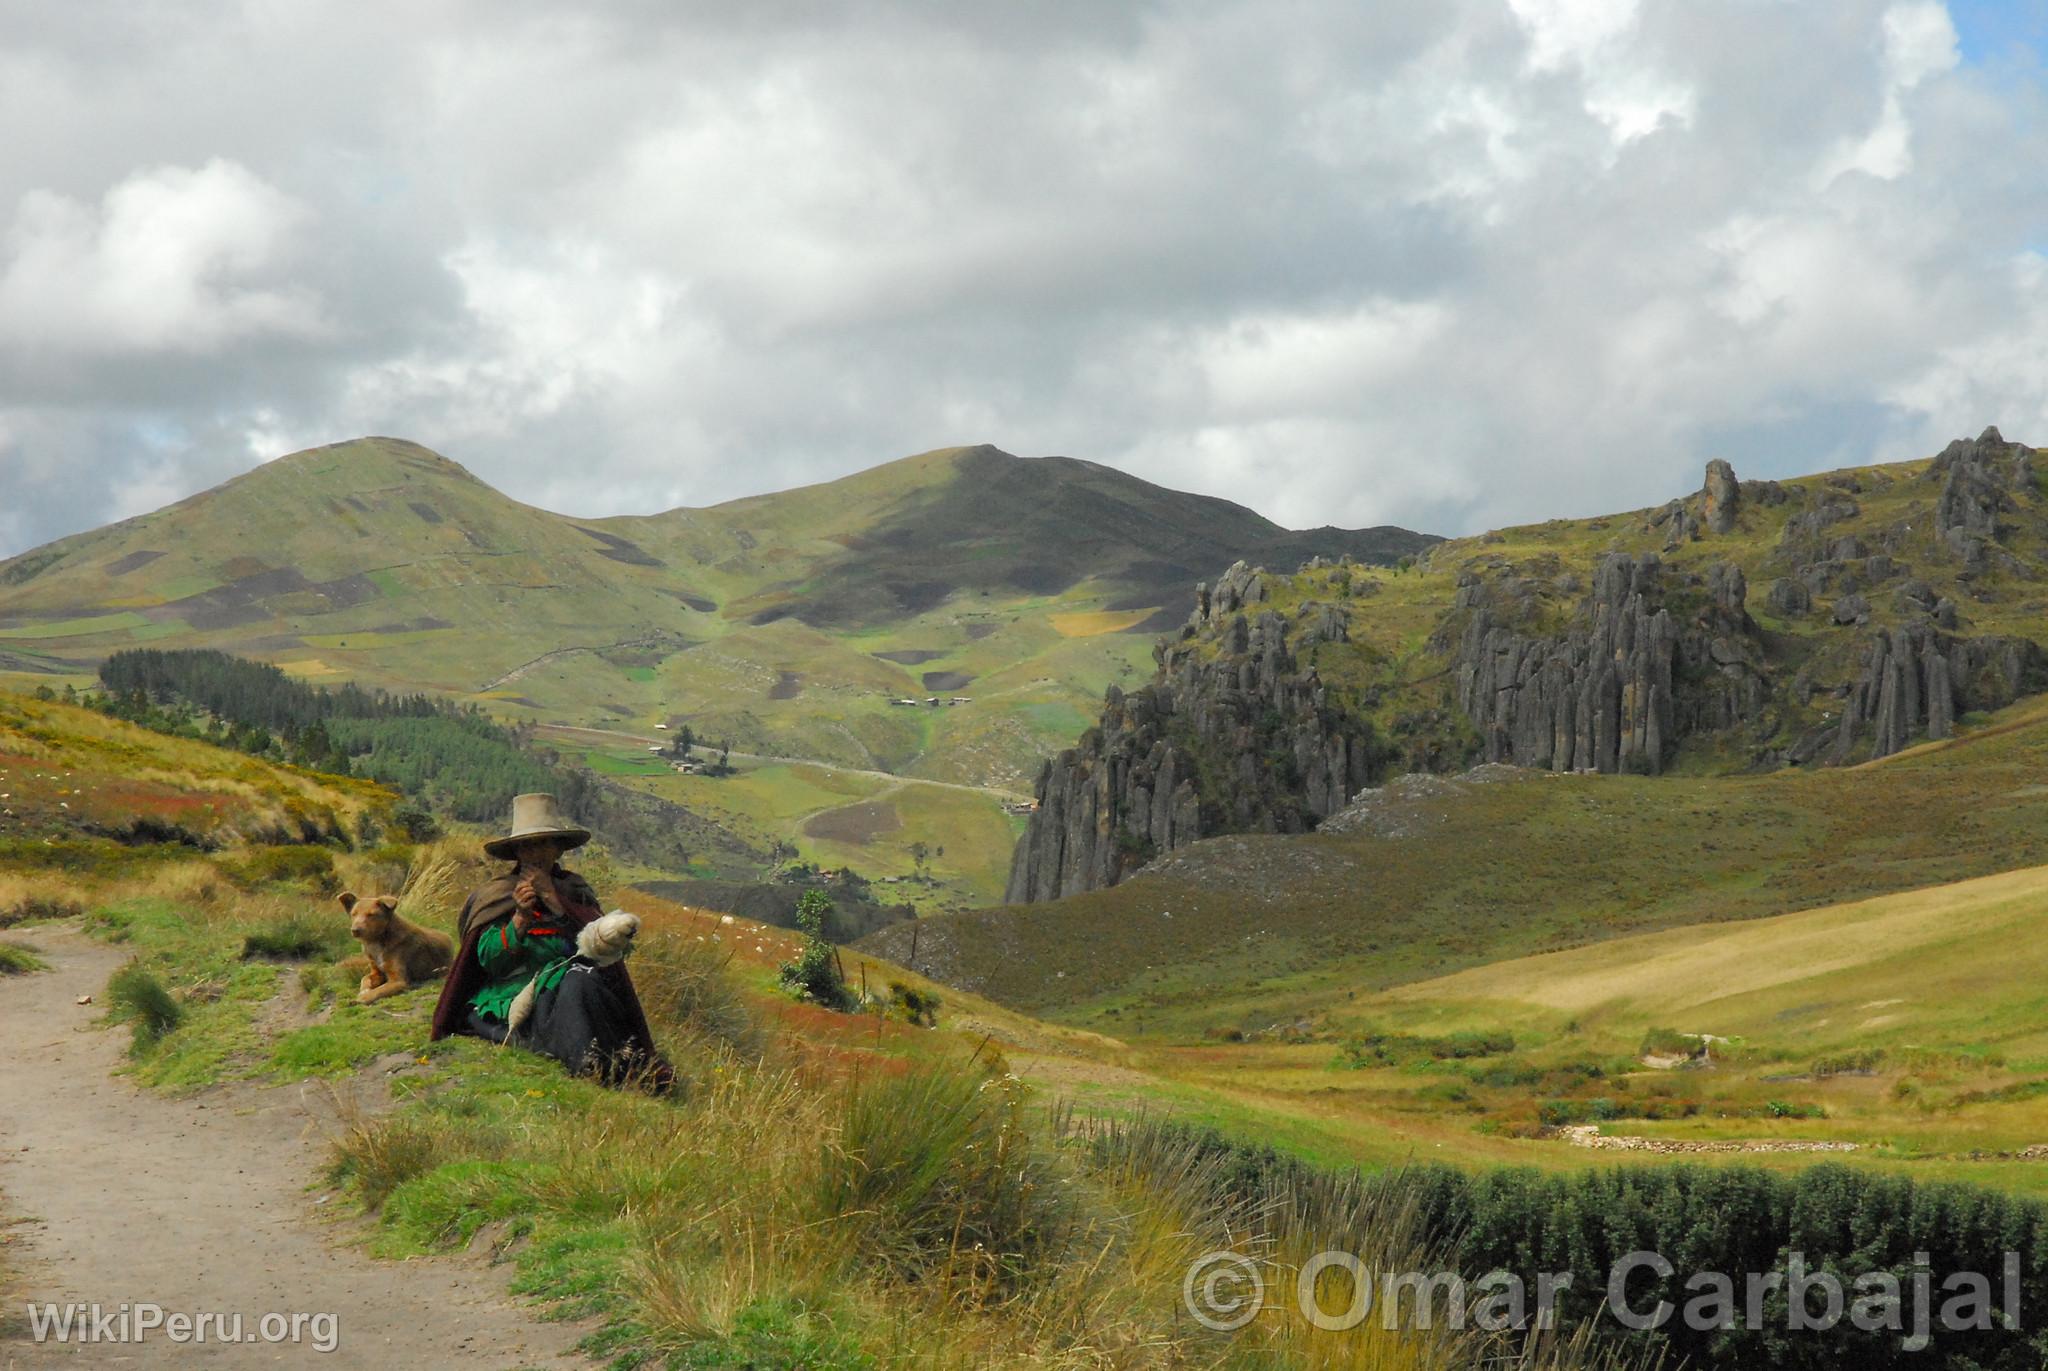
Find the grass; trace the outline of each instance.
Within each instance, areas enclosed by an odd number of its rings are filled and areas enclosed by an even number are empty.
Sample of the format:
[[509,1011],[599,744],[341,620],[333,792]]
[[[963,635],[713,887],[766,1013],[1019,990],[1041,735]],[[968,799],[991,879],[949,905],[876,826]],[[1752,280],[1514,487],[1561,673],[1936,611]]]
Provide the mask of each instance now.
[[[1123,1365],[1284,1366],[1330,1365],[1277,1320],[1224,1340],[1190,1325],[1179,1309],[1180,1274],[1195,1255],[1233,1240],[1232,1217],[1214,1204],[1194,1158],[1174,1152],[1099,1157],[1086,1127],[1048,1124],[1044,1097],[1012,1068],[1011,1053],[1070,1052],[1094,1039],[1030,1022],[972,996],[946,994],[937,1029],[874,1014],[834,1014],[795,1002],[772,985],[794,945],[785,935],[630,894],[621,900],[648,921],[632,968],[657,1035],[683,1072],[683,1090],[667,1101],[567,1078],[550,1061],[464,1039],[424,1043],[430,993],[354,1006],[352,964],[330,940],[293,972],[242,956],[253,940],[275,949],[328,936],[320,872],[283,873],[246,891],[227,872],[249,858],[228,852],[82,888],[88,929],[133,954],[105,997],[112,1018],[135,1025],[135,1076],[156,1088],[184,1090],[227,1079],[327,1080],[339,1107],[332,1176],[371,1217],[374,1249],[393,1258],[463,1246],[484,1230],[509,1257],[516,1289],[597,1325],[588,1348],[622,1364],[866,1366],[990,1364],[1059,1367],[1093,1364],[1110,1347]],[[401,885],[410,917],[441,926],[482,868],[464,839],[415,850]],[[1462,1366],[1477,1352],[1471,1345],[1392,1337],[1355,1365]],[[336,854],[337,877],[362,889],[387,879],[398,853]],[[926,979],[851,956],[848,972],[926,996]],[[364,1104],[361,1074],[372,1062],[395,1098],[389,1107]],[[311,1020],[286,1012],[303,995]]]
[[184,1020],[184,1008],[151,970],[136,962],[130,962],[110,979],[106,992],[111,1022],[130,1024],[133,1037],[132,1049],[138,1054],[157,1045]]
[[12,943],[0,942],[0,976],[25,974],[48,969],[48,965],[31,947]]

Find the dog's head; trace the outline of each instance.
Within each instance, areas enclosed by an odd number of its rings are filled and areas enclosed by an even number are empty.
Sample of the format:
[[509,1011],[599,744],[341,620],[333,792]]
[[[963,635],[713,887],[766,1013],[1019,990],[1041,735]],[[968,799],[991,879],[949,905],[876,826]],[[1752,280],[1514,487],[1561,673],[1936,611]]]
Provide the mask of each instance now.
[[609,965],[620,961],[632,951],[641,923],[637,916],[623,911],[612,911],[592,921],[580,930],[577,940],[578,953],[586,959],[600,966]]
[[375,941],[387,936],[399,902],[397,897],[387,895],[381,896],[359,897],[352,892],[343,891],[337,899],[349,916],[351,935],[358,940]]

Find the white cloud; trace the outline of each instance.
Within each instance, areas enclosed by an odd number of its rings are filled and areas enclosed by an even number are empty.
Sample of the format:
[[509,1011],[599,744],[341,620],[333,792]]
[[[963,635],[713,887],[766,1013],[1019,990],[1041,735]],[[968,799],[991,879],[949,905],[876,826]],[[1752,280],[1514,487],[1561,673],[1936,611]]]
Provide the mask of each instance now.
[[253,337],[319,338],[330,329],[316,294],[286,277],[306,209],[235,162],[215,158],[196,168],[165,166],[135,172],[107,190],[96,208],[47,189],[31,190],[18,199],[0,273],[0,345],[88,353],[152,351],[208,353]]
[[394,25],[336,0],[234,9],[170,0],[117,34],[65,8],[0,4],[0,128],[35,128],[0,151],[0,554],[217,481],[280,448],[381,431],[436,445],[518,498],[586,514],[712,501],[840,474],[953,441],[1076,455],[1243,501],[1287,522],[1403,523],[1445,531],[1652,503],[1691,486],[1710,455],[1754,476],[1924,450],[1994,420],[2037,442],[2048,283],[2028,249],[2048,215],[2042,90],[1959,63],[1954,22],[1939,3],[1561,0],[1104,0],[1023,7],[542,5],[533,0],[447,0]]

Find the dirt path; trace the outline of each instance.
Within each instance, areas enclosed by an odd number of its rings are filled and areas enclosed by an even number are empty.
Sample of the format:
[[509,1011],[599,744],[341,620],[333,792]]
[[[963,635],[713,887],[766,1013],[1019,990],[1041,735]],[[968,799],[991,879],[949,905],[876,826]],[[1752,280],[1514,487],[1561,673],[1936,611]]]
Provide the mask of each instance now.
[[[505,1294],[508,1274],[469,1257],[380,1263],[343,1244],[306,1189],[324,1161],[322,1092],[316,1087],[227,1087],[184,1098],[157,1096],[109,1074],[123,1061],[127,1032],[94,1027],[102,1008],[75,1004],[80,995],[98,996],[124,954],[68,929],[38,928],[0,936],[37,949],[53,966],[49,972],[0,978],[0,1206],[18,1222],[7,1250],[15,1269],[0,1369],[52,1366],[355,1367],[514,1367],[552,1364],[585,1329],[541,1322]],[[320,1325],[302,1324],[301,1343],[173,1344],[161,1328],[139,1343],[36,1344],[20,1321],[23,1301],[158,1305],[167,1313],[241,1312],[244,1337],[255,1337],[264,1314],[332,1314],[337,1348],[319,1355]]]

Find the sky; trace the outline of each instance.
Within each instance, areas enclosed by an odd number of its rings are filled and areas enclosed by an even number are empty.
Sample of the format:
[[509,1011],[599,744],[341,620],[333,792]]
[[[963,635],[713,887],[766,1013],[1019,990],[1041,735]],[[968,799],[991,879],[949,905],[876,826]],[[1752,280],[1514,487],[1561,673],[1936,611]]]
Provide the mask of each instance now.
[[910,453],[966,442],[1095,460],[1162,484],[1233,498],[1289,526],[1397,524],[1446,534],[1650,505],[1697,488],[1710,457],[1758,478],[1926,455],[1987,425],[2048,446],[2048,0],[1275,0],[924,2],[426,0],[402,7],[299,0],[143,0],[112,7],[0,0],[0,514],[0,556],[185,497],[290,451],[368,433],[421,441],[522,501],[582,517],[699,505],[840,476]]

